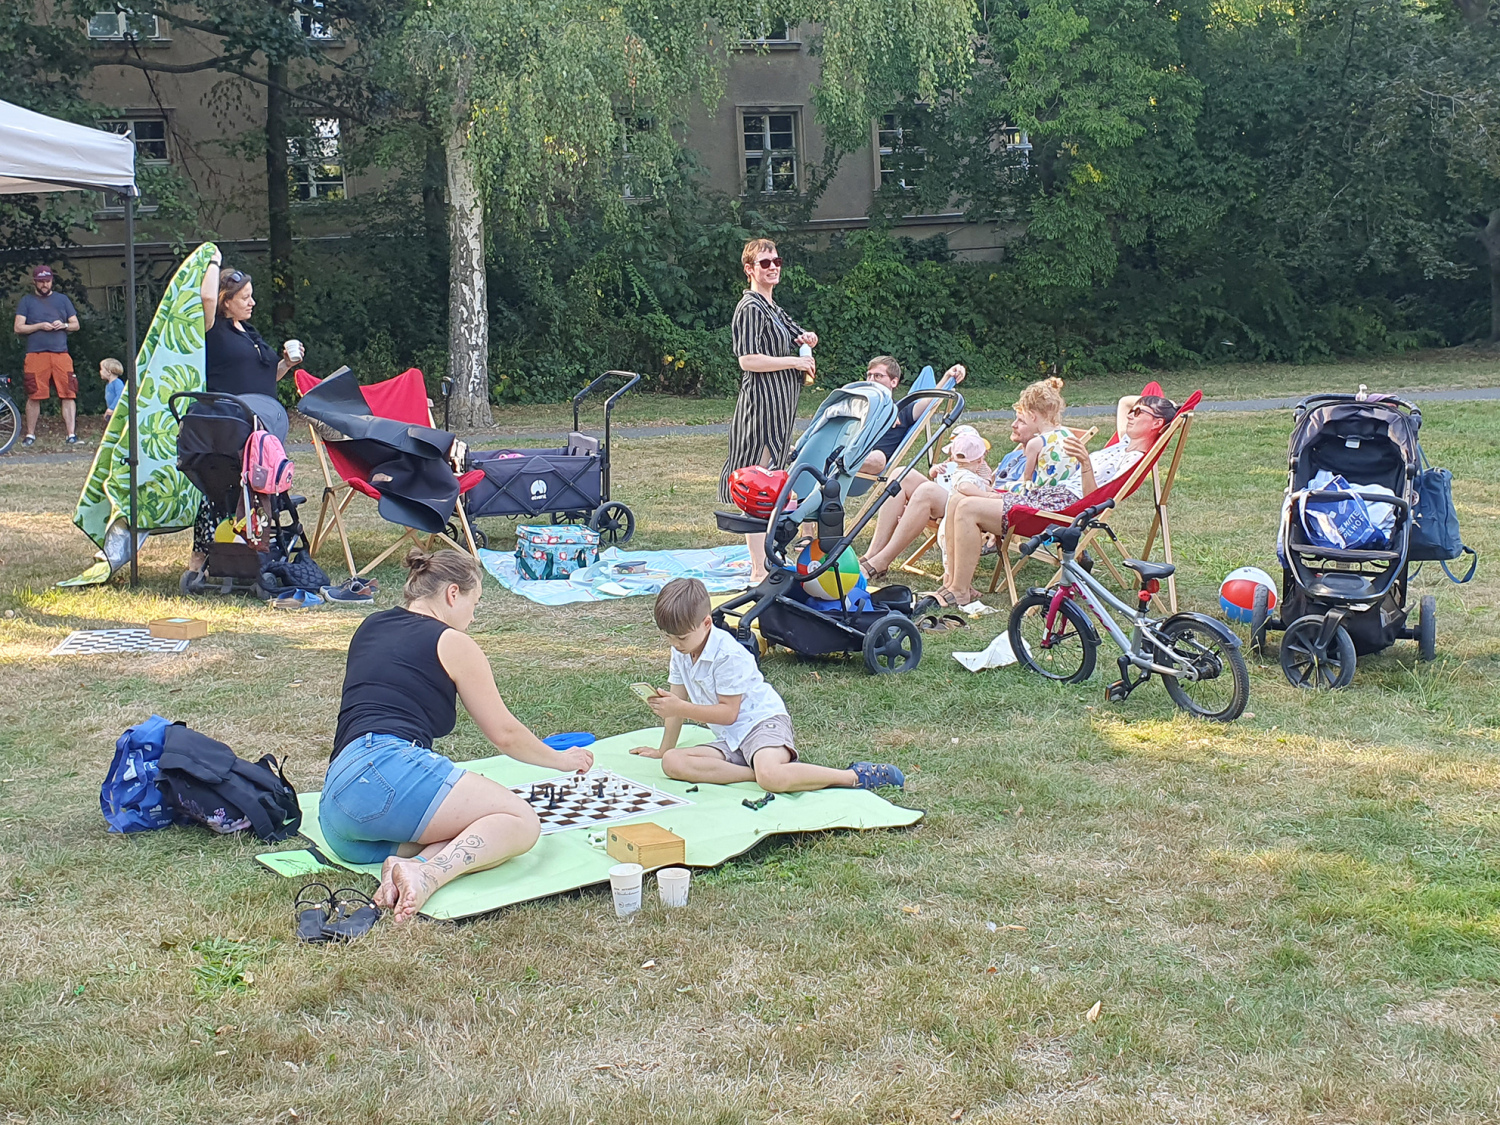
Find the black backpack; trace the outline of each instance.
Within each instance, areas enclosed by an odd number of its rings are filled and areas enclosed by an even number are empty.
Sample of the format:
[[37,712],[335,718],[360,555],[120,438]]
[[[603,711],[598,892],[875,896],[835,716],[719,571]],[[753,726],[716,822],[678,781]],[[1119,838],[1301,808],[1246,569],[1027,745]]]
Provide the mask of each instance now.
[[284,766],[269,754],[254,763],[240,759],[229,746],[190,729],[179,722],[166,727],[157,783],[165,804],[181,822],[201,824],[223,834],[250,828],[264,841],[280,841],[296,833],[302,820],[296,791],[284,776]]

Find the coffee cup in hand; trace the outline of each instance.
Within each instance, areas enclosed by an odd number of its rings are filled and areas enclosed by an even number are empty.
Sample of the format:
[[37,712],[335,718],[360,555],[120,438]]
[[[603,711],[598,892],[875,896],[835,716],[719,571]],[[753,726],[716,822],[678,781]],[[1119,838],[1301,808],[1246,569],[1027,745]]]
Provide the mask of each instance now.
[[293,363],[299,363],[303,358],[305,353],[304,346],[300,340],[294,339],[287,339],[284,344],[284,351],[287,359]]

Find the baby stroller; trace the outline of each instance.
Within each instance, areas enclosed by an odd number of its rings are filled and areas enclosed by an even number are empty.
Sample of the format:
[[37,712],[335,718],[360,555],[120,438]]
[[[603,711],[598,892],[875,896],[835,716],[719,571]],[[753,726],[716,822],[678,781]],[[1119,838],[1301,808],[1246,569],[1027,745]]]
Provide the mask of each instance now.
[[[768,520],[726,510],[715,513],[720,530],[749,534],[764,531],[768,574],[763,583],[716,608],[711,619],[758,657],[757,631],[766,644],[781,645],[807,658],[861,653],[869,672],[879,674],[906,672],[918,667],[922,648],[920,631],[910,616],[914,599],[908,587],[892,585],[866,592],[858,574],[847,574],[839,567],[845,552],[887,499],[899,493],[903,477],[962,415],[965,400],[957,391],[942,389],[918,390],[895,404],[884,387],[863,380],[836,390],[825,400],[792,451],[793,463]],[[850,529],[845,527],[845,503],[857,471],[903,407],[923,399],[944,399],[952,404],[921,448],[909,451],[910,461],[889,474],[887,486]],[[788,561],[789,547],[797,538],[801,523],[815,521],[818,531],[796,562]],[[824,600],[809,596],[805,586],[813,584],[838,596]]]
[[167,405],[178,422],[178,468],[219,510],[235,513],[217,529],[202,571],[186,570],[179,583],[183,594],[247,592],[266,600],[285,583],[270,571],[318,567],[311,558],[297,509],[306,498],[286,493],[253,492],[243,478],[243,453],[253,431],[263,426],[255,410],[238,396],[216,392],[186,392],[173,395]]
[[[1279,618],[1268,616],[1268,590],[1257,589],[1251,621],[1251,647],[1261,652],[1267,629],[1284,630],[1279,658],[1284,675],[1294,687],[1341,689],[1352,680],[1358,656],[1380,652],[1399,639],[1417,639],[1422,661],[1435,657],[1435,598],[1422,597],[1415,629],[1407,626],[1409,546],[1421,453],[1418,442],[1421,412],[1411,403],[1388,396],[1332,393],[1311,396],[1298,403],[1289,444],[1289,480],[1278,536],[1278,552],[1284,568]],[[1379,528],[1359,547],[1341,548],[1314,542],[1307,523],[1308,506],[1344,504],[1359,496],[1379,522],[1390,521],[1389,529]],[[1350,488],[1318,488],[1315,480],[1321,472],[1343,478]]]
[[[610,497],[611,415],[616,402],[641,380],[640,374],[608,370],[573,398],[574,427],[564,448],[469,451],[464,468],[482,470],[485,477],[463,496],[464,508],[479,546],[487,546],[487,537],[474,522],[481,517],[536,518],[548,516],[552,524],[584,523],[600,533],[600,546],[625,546],[633,536],[636,520],[629,506]],[[627,380],[605,400],[603,440],[580,433],[579,408],[584,400],[610,378]]]

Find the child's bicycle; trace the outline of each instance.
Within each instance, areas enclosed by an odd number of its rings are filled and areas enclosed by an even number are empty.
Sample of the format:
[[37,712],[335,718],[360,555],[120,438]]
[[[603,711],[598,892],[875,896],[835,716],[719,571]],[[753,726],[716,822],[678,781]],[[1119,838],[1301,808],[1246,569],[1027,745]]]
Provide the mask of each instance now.
[[10,384],[9,376],[0,376],[0,455],[7,453],[14,445],[20,433],[20,413],[14,401],[6,391]]
[[[1089,613],[1101,623],[1122,652],[1117,661],[1121,678],[1108,686],[1107,699],[1120,702],[1154,674],[1161,676],[1168,693],[1178,707],[1206,719],[1227,722],[1239,717],[1248,703],[1249,675],[1237,636],[1224,624],[1201,614],[1182,612],[1162,620],[1146,615],[1151,599],[1174,566],[1127,559],[1123,565],[1139,574],[1140,586],[1136,606],[1120,601],[1074,558],[1084,530],[1097,527],[1118,542],[1111,528],[1095,517],[1115,504],[1109,500],[1084,510],[1068,527],[1049,531],[1026,541],[1020,552],[1029,556],[1044,545],[1055,544],[1061,556],[1061,583],[1053,589],[1032,588],[1013,606],[1008,629],[1011,649],[1025,667],[1045,677],[1065,683],[1081,683],[1093,675],[1100,639]],[[1106,605],[1130,617],[1132,629],[1129,637],[1108,612]]]

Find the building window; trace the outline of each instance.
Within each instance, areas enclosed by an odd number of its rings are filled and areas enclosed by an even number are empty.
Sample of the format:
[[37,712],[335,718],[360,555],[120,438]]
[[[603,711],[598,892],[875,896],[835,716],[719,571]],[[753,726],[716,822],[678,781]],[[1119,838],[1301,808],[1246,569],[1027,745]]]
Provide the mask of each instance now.
[[655,129],[655,120],[648,116],[626,115],[621,118],[621,165],[622,197],[628,200],[650,199],[650,192],[640,173],[641,155],[649,144]]
[[794,25],[790,25],[784,18],[768,18],[762,17],[746,25],[742,33],[742,42],[747,44],[762,45],[785,45],[797,42],[794,36]]
[[1027,132],[1021,129],[1003,128],[1000,135],[1008,153],[1012,154],[1018,167],[1023,170],[1029,168],[1029,158],[1032,148]]
[[133,134],[136,148],[137,161],[141,163],[165,164],[169,161],[166,120],[161,117],[141,117],[105,120],[100,123],[101,129],[124,136]]
[[752,193],[792,193],[798,190],[797,113],[756,111],[742,113],[742,128],[746,190]]
[[335,40],[336,35],[331,25],[320,21],[319,14],[325,7],[324,0],[305,0],[301,6],[311,10],[298,12],[293,17],[304,38],[314,40]]
[[[136,149],[137,170],[153,167],[164,167],[170,164],[166,120],[159,116],[108,119],[100,122],[100,129],[123,136],[133,136]],[[102,192],[98,194],[96,209],[101,212],[118,215],[124,211],[124,201],[115,192]],[[159,204],[151,196],[142,196],[137,200],[135,210],[139,213],[154,212]]]
[[340,152],[340,121],[335,118],[316,118],[311,121],[312,133],[306,137],[288,139],[289,174],[294,198],[301,200],[341,199],[345,197],[345,175]]
[[159,20],[154,16],[137,14],[122,7],[110,10],[96,12],[89,20],[87,27],[88,38],[95,40],[141,40],[161,38]]
[[889,113],[882,116],[877,124],[877,158],[881,188],[894,185],[904,189],[915,187],[916,179],[925,167],[926,152],[918,143],[918,134],[895,113]]

